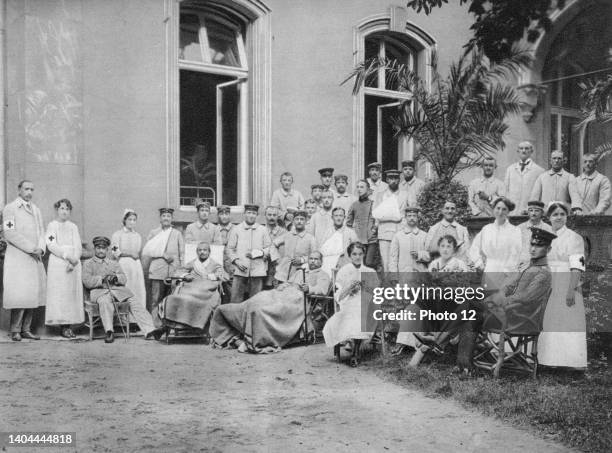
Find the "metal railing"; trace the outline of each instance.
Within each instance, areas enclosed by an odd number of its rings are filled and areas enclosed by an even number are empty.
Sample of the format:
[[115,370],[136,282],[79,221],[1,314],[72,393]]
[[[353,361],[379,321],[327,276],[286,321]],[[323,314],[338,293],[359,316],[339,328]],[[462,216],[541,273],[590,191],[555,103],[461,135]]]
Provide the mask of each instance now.
[[212,206],[216,206],[217,202],[216,194],[214,189],[210,187],[188,186],[180,186],[180,191],[179,196],[180,202],[180,206],[195,206],[199,200],[209,202]]

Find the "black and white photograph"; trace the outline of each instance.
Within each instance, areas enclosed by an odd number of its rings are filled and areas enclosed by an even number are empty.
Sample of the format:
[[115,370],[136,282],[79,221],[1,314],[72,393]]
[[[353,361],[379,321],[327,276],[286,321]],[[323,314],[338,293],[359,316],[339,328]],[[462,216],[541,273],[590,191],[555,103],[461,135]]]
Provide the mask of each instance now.
[[0,0],[0,452],[491,452],[603,452],[612,450],[612,95],[612,0]]

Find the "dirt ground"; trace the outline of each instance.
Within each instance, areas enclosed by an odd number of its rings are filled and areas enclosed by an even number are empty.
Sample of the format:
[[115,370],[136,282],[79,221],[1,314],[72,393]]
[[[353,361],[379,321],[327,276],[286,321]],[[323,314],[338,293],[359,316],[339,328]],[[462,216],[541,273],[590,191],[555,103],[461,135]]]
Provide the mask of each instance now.
[[431,398],[382,380],[364,368],[355,369],[334,362],[331,352],[323,345],[291,348],[275,354],[260,356],[215,349],[203,344],[160,344],[140,338],[119,339],[109,346],[102,342],[44,340],[10,343],[3,334],[0,344],[0,382],[1,388],[0,431],[53,431],[76,432],[77,448],[8,448],[4,451],[182,452],[319,451],[348,452],[397,451],[447,452],[462,451],[549,452],[566,451],[564,447],[464,409],[451,401]]

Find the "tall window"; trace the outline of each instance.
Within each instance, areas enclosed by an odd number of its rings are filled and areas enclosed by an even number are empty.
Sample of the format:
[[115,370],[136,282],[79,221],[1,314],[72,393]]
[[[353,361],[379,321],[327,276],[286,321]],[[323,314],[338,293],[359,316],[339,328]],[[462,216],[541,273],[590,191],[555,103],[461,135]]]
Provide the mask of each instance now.
[[550,151],[558,150],[563,152],[567,170],[576,174],[581,172],[581,155],[587,151],[593,151],[598,144],[602,143],[606,136],[612,135],[609,126],[593,124],[581,129],[576,127],[580,120],[580,101],[581,91],[580,82],[594,75],[589,74],[609,67],[608,56],[611,48],[612,32],[609,26],[609,19],[612,9],[611,5],[595,4],[585,10],[570,22],[558,33],[549,50],[542,76],[544,80],[548,80],[548,96],[550,143]]
[[[376,161],[381,162],[385,169],[398,168],[401,160],[409,157],[410,152],[408,141],[394,136],[391,120],[400,100],[410,99],[411,95],[405,92],[398,91],[397,81],[389,77],[384,68],[381,68],[376,77],[366,83],[364,90],[364,164]],[[405,42],[405,38],[398,33],[385,32],[372,34],[365,38],[365,55],[366,61],[374,58],[393,60],[405,65],[412,70],[416,69],[417,52]]]
[[246,170],[243,165],[248,143],[246,132],[249,72],[245,50],[245,30],[246,24],[228,12],[205,5],[196,8],[181,6],[180,15],[178,62],[179,71],[180,163],[180,206],[193,206],[199,198],[214,204],[238,205],[241,184],[245,184],[245,178],[240,178],[240,172]]

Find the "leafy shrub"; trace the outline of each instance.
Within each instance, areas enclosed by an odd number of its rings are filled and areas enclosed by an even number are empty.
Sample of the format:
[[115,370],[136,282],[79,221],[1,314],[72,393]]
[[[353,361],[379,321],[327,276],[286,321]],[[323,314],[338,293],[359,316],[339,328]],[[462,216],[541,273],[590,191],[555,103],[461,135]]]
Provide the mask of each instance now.
[[441,179],[438,179],[427,184],[419,196],[417,203],[421,208],[421,222],[420,227],[426,231],[441,219],[441,210],[446,201],[453,201],[457,207],[457,216],[456,220],[465,226],[467,218],[472,214],[468,204],[468,190],[466,186],[457,181],[452,181],[448,182]]

